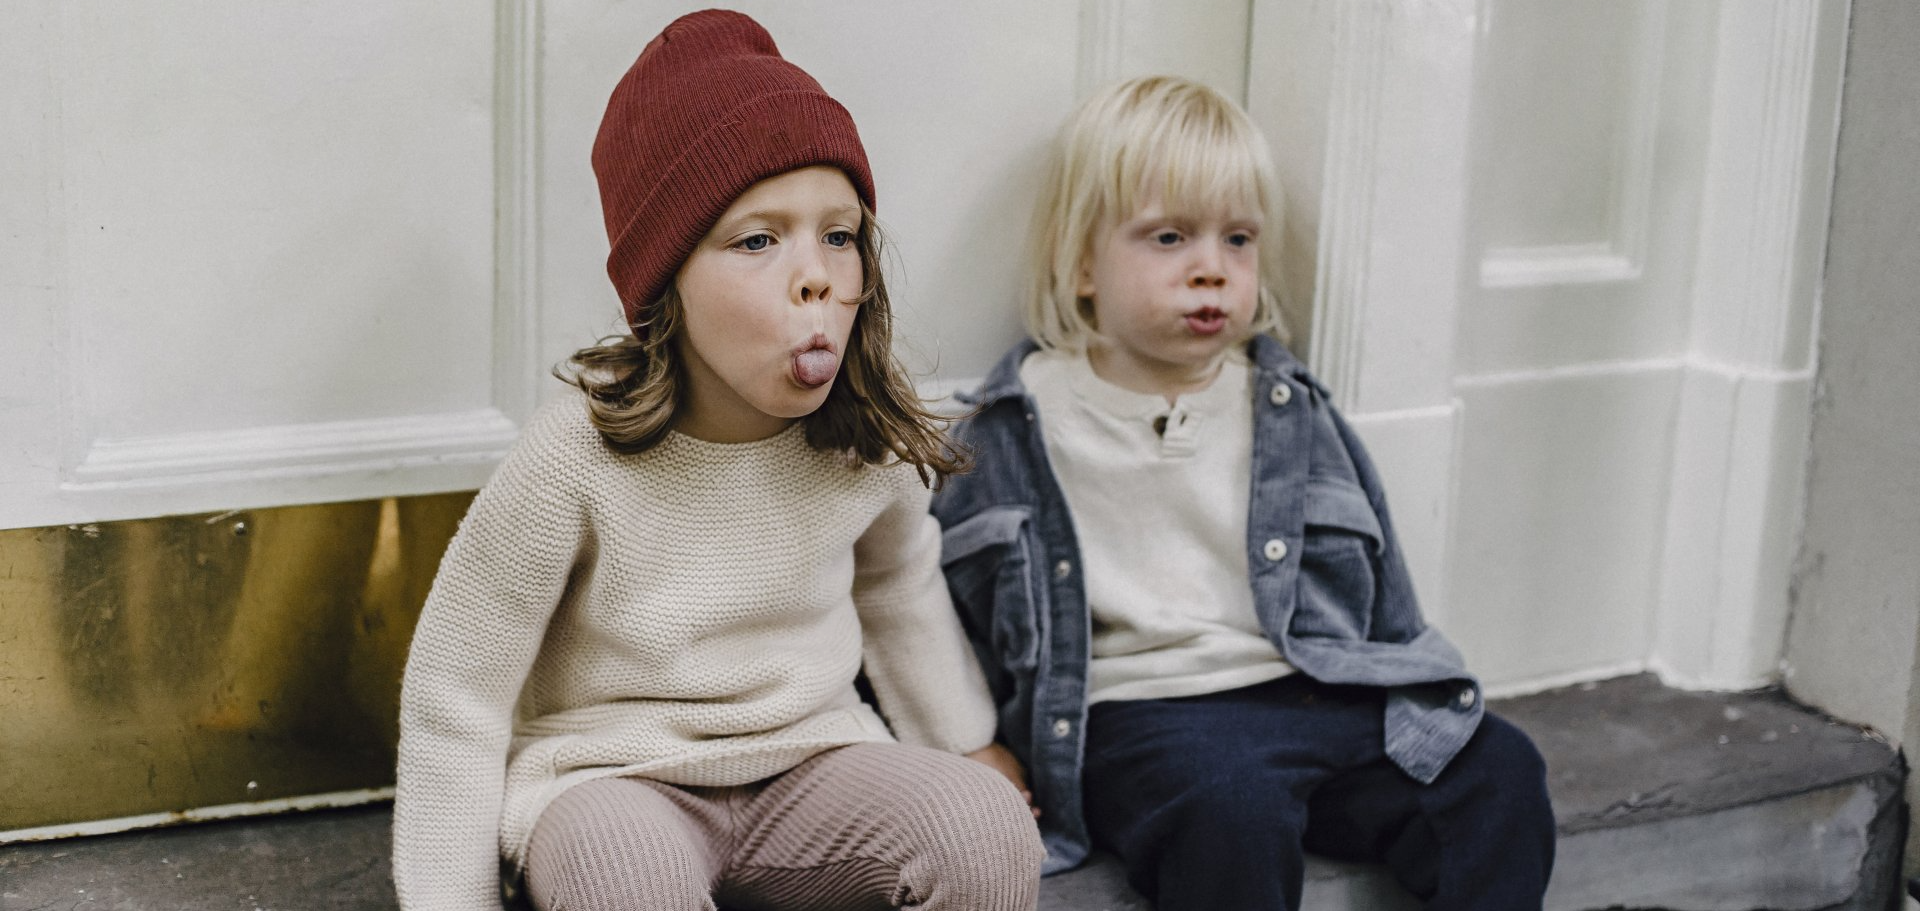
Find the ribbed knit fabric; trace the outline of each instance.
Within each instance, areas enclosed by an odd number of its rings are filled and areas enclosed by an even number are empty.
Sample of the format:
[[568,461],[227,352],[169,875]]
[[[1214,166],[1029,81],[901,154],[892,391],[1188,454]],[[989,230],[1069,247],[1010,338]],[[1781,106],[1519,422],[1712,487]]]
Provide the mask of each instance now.
[[1006,780],[988,767],[950,754],[899,744],[859,744],[823,753],[768,782],[729,788],[678,787],[636,778],[600,779],[571,788],[543,812],[529,846],[527,890],[541,911],[628,911],[632,909],[710,911],[717,900],[734,907],[795,909],[948,909],[952,911],[1030,911],[1035,907],[1043,848],[1026,805]]
[[878,208],[869,165],[852,117],[811,76],[781,57],[771,36],[748,16],[734,11],[704,10],[676,19],[647,45],[613,91],[591,153],[611,248],[607,267],[632,327],[641,324],[644,308],[658,299],[699,241],[737,197],[757,181],[801,167],[824,164],[841,167],[868,208]]
[[715,445],[677,434],[638,456],[606,449],[589,421],[583,395],[572,393],[541,411],[475,501],[448,550],[416,630],[403,687],[394,840],[395,880],[402,906],[410,910],[498,908],[500,858],[516,869],[541,808],[571,784],[611,775],[638,775],[684,785],[735,786],[777,774],[832,746],[891,739],[887,726],[857,696],[851,681],[863,664],[894,733],[905,741],[959,754],[987,745],[995,723],[984,681],[953,615],[938,565],[939,532],[926,510],[929,495],[910,466],[852,468],[840,455],[811,450],[799,425],[763,441]]

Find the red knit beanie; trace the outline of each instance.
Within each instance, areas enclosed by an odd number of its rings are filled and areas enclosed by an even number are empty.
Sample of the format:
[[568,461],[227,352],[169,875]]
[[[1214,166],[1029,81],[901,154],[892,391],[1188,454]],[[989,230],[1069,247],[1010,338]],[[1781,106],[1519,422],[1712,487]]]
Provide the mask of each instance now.
[[823,164],[841,167],[868,208],[874,208],[875,196],[868,162],[850,114],[804,71],[782,58],[769,33],[748,16],[732,11],[708,10],[679,17],[648,44],[613,91],[591,154],[611,248],[607,267],[631,328],[641,325],[647,308],[665,292],[682,264],[730,204],[756,182],[800,167]]

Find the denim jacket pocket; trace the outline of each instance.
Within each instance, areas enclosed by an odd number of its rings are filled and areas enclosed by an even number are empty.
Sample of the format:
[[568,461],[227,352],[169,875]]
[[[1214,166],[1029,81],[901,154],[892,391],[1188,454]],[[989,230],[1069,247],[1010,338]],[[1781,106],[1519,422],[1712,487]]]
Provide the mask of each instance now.
[[1288,629],[1293,636],[1365,640],[1370,632],[1383,540],[1380,522],[1364,492],[1356,485],[1340,479],[1317,477],[1309,479],[1304,502],[1304,543],[1298,577],[1298,602]]
[[951,595],[984,664],[998,696],[1002,695],[1005,673],[1031,674],[1037,663],[1039,638],[1036,619],[1039,607],[1033,572],[1034,544],[1031,539],[1031,512],[1024,506],[991,506],[943,531],[942,562]]

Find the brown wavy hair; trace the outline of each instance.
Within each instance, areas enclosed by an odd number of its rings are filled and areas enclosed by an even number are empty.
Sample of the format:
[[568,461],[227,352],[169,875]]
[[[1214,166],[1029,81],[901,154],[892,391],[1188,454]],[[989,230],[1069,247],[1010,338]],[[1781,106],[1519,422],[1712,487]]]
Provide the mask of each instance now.
[[[844,361],[824,404],[802,419],[808,444],[817,450],[844,453],[856,464],[884,464],[894,459],[914,465],[924,483],[932,486],[937,476],[964,472],[971,466],[967,454],[950,443],[942,431],[943,418],[920,399],[892,351],[892,314],[881,265],[883,241],[872,212],[862,205],[862,226],[856,238],[863,269],[863,283]],[[591,420],[608,447],[623,453],[640,453],[659,443],[672,428],[676,411],[684,401],[684,369],[673,348],[684,315],[684,302],[672,285],[657,301],[643,310],[644,316],[630,335],[605,337],[599,344],[579,350],[553,372],[557,377],[582,389],[587,395]]]

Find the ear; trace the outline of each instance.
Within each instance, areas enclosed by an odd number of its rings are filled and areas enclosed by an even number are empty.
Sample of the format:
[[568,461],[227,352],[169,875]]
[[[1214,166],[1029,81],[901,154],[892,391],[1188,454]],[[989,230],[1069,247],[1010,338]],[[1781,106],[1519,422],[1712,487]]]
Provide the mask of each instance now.
[[1075,297],[1091,299],[1094,295],[1095,289],[1091,267],[1091,256],[1083,256],[1076,271]]

